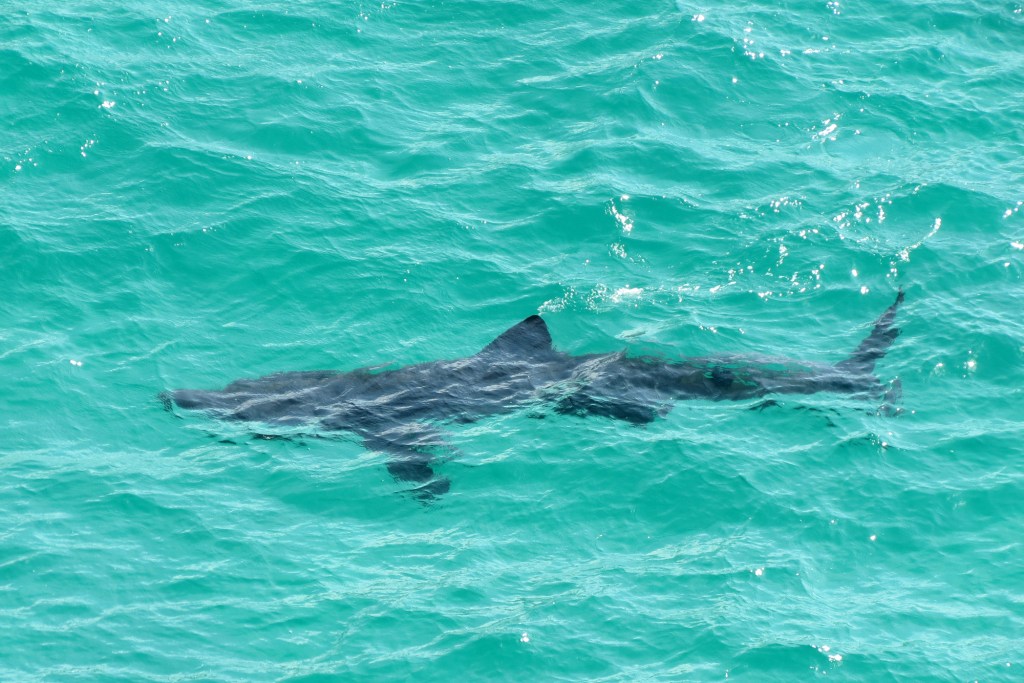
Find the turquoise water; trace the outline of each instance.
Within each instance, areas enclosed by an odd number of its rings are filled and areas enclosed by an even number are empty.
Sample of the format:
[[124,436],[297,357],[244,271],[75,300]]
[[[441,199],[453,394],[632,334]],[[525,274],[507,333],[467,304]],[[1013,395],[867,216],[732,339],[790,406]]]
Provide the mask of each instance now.
[[[724,3],[214,2],[43,3],[33,0],[0,11],[0,370],[6,379],[0,402],[0,681],[643,680],[1021,680],[1024,623],[1024,475],[1021,468],[1024,338],[1024,16],[1020,2],[784,2],[743,7]],[[827,394],[781,399],[778,406],[687,401],[650,426],[521,411],[450,429],[460,455],[441,467],[453,490],[430,507],[414,502],[386,472],[383,458],[349,437],[255,440],[245,426],[165,413],[156,393],[288,370],[393,365],[469,355],[527,314],[544,314],[558,347],[576,353],[621,350],[670,356],[741,352],[837,362],[854,347],[903,286],[902,336],[877,369],[883,380],[902,379],[904,414],[881,418],[858,402]]]

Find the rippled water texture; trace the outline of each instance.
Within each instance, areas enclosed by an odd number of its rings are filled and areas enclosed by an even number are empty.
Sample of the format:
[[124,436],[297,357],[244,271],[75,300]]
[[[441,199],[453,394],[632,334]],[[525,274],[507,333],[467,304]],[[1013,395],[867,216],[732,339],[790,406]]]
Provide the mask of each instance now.
[[[1019,680],[1024,663],[1024,476],[1021,469],[1024,312],[1024,16],[1020,2],[779,2],[775,3],[343,2],[88,3],[26,1],[0,11],[0,511],[0,679],[13,681],[616,680]],[[526,409],[449,429],[458,456],[440,466],[453,488],[435,505],[418,504],[357,439],[331,434],[255,440],[251,426],[165,412],[156,394],[175,387],[212,388],[277,371],[397,365],[472,354],[517,320],[542,313],[558,348],[578,354],[619,350],[666,356],[742,353],[835,363],[849,353],[902,286],[901,337],[877,369],[881,379],[903,381],[903,415],[878,417],[872,405],[827,394],[778,398],[778,403],[687,401],[647,427]]]

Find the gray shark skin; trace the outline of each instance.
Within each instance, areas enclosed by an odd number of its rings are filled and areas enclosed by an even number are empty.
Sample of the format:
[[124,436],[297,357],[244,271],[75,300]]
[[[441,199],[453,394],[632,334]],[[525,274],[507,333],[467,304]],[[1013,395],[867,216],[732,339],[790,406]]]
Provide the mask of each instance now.
[[205,411],[219,418],[271,425],[303,425],[325,430],[343,430],[360,436],[368,448],[388,454],[387,469],[398,480],[414,484],[414,495],[425,502],[448,491],[450,480],[436,475],[431,465],[436,454],[448,450],[437,425],[447,422],[463,423],[542,402],[551,405],[556,413],[613,418],[644,425],[670,409],[672,401],[683,399],[740,400],[775,394],[807,394],[830,391],[875,400],[883,395],[884,387],[872,372],[900,332],[894,323],[897,309],[904,297],[901,289],[894,303],[878,318],[869,334],[848,358],[833,365],[785,360],[752,362],[741,357],[696,357],[669,359],[647,356],[628,356],[623,352],[574,356],[553,348],[548,328],[540,316],[532,315],[503,333],[478,353],[464,358],[423,363],[389,370],[358,369],[350,372],[319,371],[285,372],[254,379],[240,379],[217,391],[181,389],[161,394],[166,407]]

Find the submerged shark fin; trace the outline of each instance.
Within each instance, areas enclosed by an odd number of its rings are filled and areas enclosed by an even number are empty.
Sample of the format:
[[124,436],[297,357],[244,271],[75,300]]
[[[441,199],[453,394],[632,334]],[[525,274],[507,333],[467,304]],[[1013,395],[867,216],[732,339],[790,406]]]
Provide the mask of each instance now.
[[550,353],[552,349],[552,340],[546,324],[539,315],[532,315],[504,332],[491,342],[477,355],[487,355],[498,354],[517,357],[533,357],[540,354]]
[[901,288],[895,301],[877,320],[870,334],[861,343],[849,358],[837,364],[837,368],[845,372],[856,375],[863,375],[873,373],[876,362],[884,356],[888,349],[899,335],[901,330],[894,325],[897,309],[904,299],[904,294]]
[[438,453],[451,450],[437,429],[421,422],[396,425],[376,433],[372,432],[363,432],[364,442],[367,448],[385,453],[388,458],[386,466],[389,472],[396,480],[414,485],[410,492],[421,502],[428,503],[447,492],[450,487],[450,481],[445,477],[437,475],[433,468]]

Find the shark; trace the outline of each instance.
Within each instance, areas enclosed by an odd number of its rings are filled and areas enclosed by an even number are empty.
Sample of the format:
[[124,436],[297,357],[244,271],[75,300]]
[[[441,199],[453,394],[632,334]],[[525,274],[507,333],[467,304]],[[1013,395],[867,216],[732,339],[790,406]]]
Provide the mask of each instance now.
[[901,331],[895,323],[898,306],[905,300],[902,289],[850,355],[834,363],[727,356],[665,358],[622,351],[575,355],[555,348],[546,322],[534,314],[508,329],[473,355],[452,360],[431,361],[391,369],[363,368],[347,371],[296,371],[234,381],[219,390],[181,389],[160,393],[166,409],[201,410],[217,418],[262,425],[308,428],[321,432],[348,432],[361,438],[366,448],[386,454],[386,470],[422,501],[430,501],[450,491],[451,481],[434,470],[440,456],[451,451],[441,428],[447,423],[467,423],[542,403],[558,414],[612,418],[643,426],[666,414],[676,400],[736,401],[776,395],[830,392],[868,399],[885,399],[884,409],[899,399],[898,379],[886,387],[873,372]]

